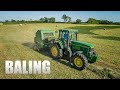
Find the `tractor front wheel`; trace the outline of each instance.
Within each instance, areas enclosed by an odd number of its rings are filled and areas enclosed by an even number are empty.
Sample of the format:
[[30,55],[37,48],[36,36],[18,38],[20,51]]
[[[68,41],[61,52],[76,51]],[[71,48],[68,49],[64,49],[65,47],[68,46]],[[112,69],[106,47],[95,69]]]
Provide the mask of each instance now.
[[63,54],[63,53],[62,49],[59,48],[57,44],[52,44],[50,47],[50,53],[52,57],[52,58],[57,59],[58,59],[62,58]]
[[72,62],[75,68],[79,70],[82,70],[86,68],[87,66],[87,58],[82,54],[75,54],[72,59]]

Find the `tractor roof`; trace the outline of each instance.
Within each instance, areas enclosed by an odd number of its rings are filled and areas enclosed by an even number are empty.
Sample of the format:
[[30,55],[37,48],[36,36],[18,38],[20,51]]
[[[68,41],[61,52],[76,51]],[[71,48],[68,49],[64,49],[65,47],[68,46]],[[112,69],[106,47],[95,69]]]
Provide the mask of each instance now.
[[66,32],[70,31],[71,32],[78,32],[78,30],[74,29],[61,29],[60,31]]

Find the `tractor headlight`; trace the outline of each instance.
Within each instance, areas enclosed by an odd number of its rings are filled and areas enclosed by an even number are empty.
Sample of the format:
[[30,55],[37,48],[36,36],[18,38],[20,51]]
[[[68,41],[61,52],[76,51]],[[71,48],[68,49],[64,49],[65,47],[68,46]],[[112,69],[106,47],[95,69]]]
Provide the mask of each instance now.
[[91,56],[95,56],[96,54],[95,50],[93,49],[95,48],[91,48],[89,54]]
[[94,49],[95,48],[91,48],[89,52],[89,60],[92,62],[96,62],[94,61],[98,60],[98,56]]

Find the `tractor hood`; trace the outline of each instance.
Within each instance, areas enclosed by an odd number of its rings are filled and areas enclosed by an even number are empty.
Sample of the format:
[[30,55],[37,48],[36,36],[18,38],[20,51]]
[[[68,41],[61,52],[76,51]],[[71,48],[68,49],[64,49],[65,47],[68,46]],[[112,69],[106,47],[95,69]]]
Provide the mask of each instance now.
[[94,48],[94,46],[92,44],[84,42],[78,41],[72,41],[72,44],[85,47],[90,48]]

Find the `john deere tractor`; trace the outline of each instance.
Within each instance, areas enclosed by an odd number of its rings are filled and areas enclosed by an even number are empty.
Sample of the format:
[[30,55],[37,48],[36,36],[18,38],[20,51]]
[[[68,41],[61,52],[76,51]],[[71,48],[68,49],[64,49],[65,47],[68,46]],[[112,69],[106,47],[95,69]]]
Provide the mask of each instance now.
[[[67,59],[76,69],[81,70],[85,69],[88,65],[88,62],[93,63],[97,61],[98,60],[98,56],[95,51],[94,48],[94,46],[92,44],[80,41],[78,41],[78,30],[73,30],[61,29],[63,30],[59,30],[59,35],[57,39],[55,38],[50,39],[48,42],[48,44],[46,44],[49,49],[51,57],[55,59],[60,59],[64,57],[67,57]],[[54,34],[53,35],[54,37]]]

